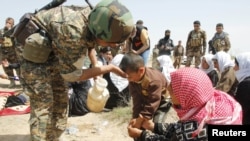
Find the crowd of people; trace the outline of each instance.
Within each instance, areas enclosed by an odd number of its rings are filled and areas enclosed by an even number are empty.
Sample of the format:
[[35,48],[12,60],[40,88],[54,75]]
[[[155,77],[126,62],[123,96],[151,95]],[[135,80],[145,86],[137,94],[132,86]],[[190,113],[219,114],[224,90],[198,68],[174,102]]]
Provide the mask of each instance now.
[[[207,124],[221,125],[250,124],[250,108],[247,103],[250,99],[248,95],[250,86],[250,52],[242,53],[232,58],[228,52],[231,47],[230,41],[227,33],[223,31],[223,23],[216,24],[216,32],[209,42],[208,52],[206,54],[207,38],[206,32],[200,28],[201,24],[198,20],[193,22],[194,29],[190,31],[184,48],[180,39],[175,47],[169,28],[165,30],[164,37],[160,39],[155,48],[151,50],[150,36],[147,28],[141,19],[134,23],[131,12],[122,3],[116,0],[102,0],[94,7],[79,7],[61,6],[39,11],[33,16],[32,20],[39,28],[38,32],[32,33],[22,42],[14,36],[4,36],[0,38],[2,63],[4,73],[0,74],[1,79],[10,79],[9,89],[15,87],[15,81],[11,79],[14,75],[14,68],[19,79],[24,93],[29,97],[31,109],[30,116],[30,132],[32,141],[45,140],[58,140],[66,128],[69,109],[68,84],[74,84],[88,80],[94,80],[98,77],[102,77],[107,80],[110,97],[105,107],[109,111],[118,106],[128,106],[131,100],[132,117],[128,125],[128,135],[135,140],[147,141],[160,140],[169,140],[178,141],[180,136],[185,140],[191,139],[185,134],[191,131],[193,140],[207,140]],[[167,113],[172,106],[180,119],[172,123],[164,123]],[[14,18],[6,18],[6,26],[0,31],[3,35],[14,26]],[[152,66],[147,66],[150,52],[154,50]],[[181,67],[181,60],[184,55],[188,56],[185,66]],[[186,124],[195,127],[190,130],[185,130]],[[44,50],[37,51],[41,46]],[[191,66],[193,58],[195,63]],[[43,54],[46,58],[40,57]],[[87,106],[85,113],[88,112]],[[27,29],[19,29],[18,31]]]

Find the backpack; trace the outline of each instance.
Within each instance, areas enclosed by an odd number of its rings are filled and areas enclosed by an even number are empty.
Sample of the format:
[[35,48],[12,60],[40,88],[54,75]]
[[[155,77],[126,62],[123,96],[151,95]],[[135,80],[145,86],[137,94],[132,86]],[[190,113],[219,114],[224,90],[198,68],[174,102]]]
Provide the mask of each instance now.
[[87,80],[79,82],[74,82],[70,83],[70,87],[73,89],[73,93],[70,95],[69,102],[69,117],[72,116],[79,116],[84,115],[89,112],[88,108],[87,107],[87,103],[86,105],[87,99],[88,91],[91,86],[90,80]]

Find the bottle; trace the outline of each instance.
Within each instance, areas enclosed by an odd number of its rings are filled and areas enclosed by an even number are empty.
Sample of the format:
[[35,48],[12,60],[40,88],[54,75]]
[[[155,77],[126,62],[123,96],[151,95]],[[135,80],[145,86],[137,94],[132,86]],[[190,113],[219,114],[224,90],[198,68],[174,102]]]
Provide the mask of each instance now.
[[110,95],[109,96],[109,92],[107,88],[108,83],[104,78],[100,77],[98,77],[94,82],[93,86],[89,89],[87,99],[87,105],[88,109],[92,112],[101,112],[104,108],[107,101]]

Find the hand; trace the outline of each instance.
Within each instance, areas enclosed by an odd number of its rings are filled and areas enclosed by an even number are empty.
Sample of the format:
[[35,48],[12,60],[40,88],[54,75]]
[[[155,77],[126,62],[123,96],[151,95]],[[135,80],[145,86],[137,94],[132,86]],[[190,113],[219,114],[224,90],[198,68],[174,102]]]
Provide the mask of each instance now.
[[8,75],[4,74],[0,74],[0,78],[4,79],[8,79]]
[[171,48],[167,46],[165,49],[166,50],[170,50]]
[[112,72],[124,78],[127,78],[129,76],[124,72],[117,66],[112,64],[108,64],[109,67],[111,67],[111,72]]
[[154,129],[154,123],[151,118],[150,120],[145,118],[144,119],[142,125],[143,128],[149,130],[153,131]]
[[140,136],[142,132],[142,130],[134,127],[133,128],[132,124],[129,124],[128,127],[127,126],[129,136],[133,138],[137,138],[140,137]]
[[140,114],[138,118],[131,119],[130,124],[134,127],[139,129],[143,126],[142,125],[144,119],[142,115]]
[[2,60],[2,65],[5,67],[9,67],[9,61],[8,63],[7,59],[3,59],[5,60]]

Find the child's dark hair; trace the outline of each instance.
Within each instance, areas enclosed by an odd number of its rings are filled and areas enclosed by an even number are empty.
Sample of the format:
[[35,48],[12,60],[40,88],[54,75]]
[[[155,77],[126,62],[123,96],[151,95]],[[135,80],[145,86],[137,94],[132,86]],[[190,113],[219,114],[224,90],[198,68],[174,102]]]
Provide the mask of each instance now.
[[139,55],[132,52],[131,52],[124,54],[124,55],[119,66],[121,69],[122,70],[125,72],[129,71],[133,72],[137,72],[138,71],[140,67],[144,67],[144,62],[143,58]]

